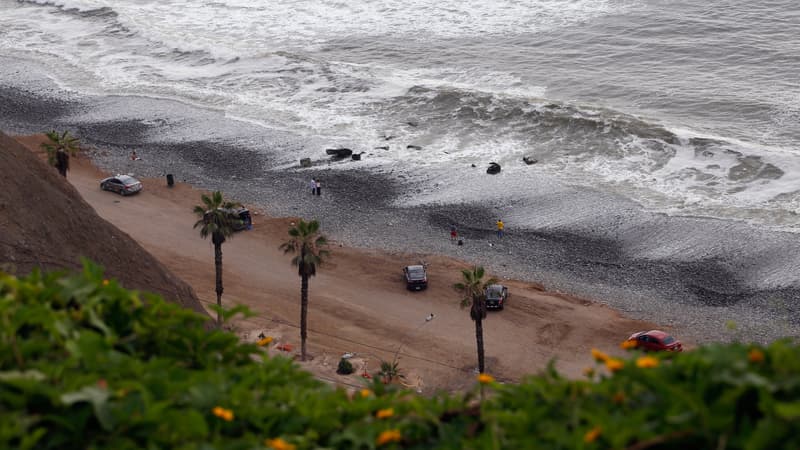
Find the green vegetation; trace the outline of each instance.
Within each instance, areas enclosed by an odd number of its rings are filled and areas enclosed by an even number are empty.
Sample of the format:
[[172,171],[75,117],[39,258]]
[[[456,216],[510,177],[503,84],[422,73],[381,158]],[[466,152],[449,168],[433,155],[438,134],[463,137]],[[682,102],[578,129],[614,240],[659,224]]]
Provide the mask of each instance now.
[[310,277],[315,276],[317,267],[329,256],[329,252],[324,249],[327,245],[327,238],[319,233],[319,223],[315,220],[308,222],[300,219],[297,224],[291,227],[288,232],[290,238],[279,247],[285,254],[289,253],[296,254],[291,260],[291,264],[298,268],[298,274],[301,279],[301,318],[300,322],[301,336],[301,360],[305,361],[307,357],[306,345],[307,337],[308,293],[308,282]]
[[348,375],[353,373],[354,369],[350,361],[344,358],[341,358],[338,364],[336,373],[342,375]]
[[222,270],[222,244],[233,235],[233,223],[236,219],[228,211],[241,206],[239,203],[224,200],[221,192],[215,191],[210,197],[204,194],[200,195],[203,205],[198,205],[193,208],[194,213],[200,218],[194,225],[194,229],[200,227],[200,234],[203,239],[211,235],[214,248],[216,285],[215,289],[217,298],[217,328],[222,327],[222,295],[223,291]]
[[486,287],[497,282],[495,278],[483,281],[485,273],[484,268],[475,266],[472,270],[462,269],[462,281],[452,286],[462,294],[460,305],[462,309],[468,307],[470,308],[470,317],[474,321],[476,334],[478,365],[479,373],[485,373],[483,332],[482,321],[487,317],[486,300],[486,296],[485,291]]
[[81,275],[34,274],[22,279],[0,274],[0,448],[15,449],[372,449],[376,448],[433,449],[570,449],[593,448],[648,449],[800,449],[800,347],[784,340],[765,347],[744,344],[714,345],[681,354],[644,356],[634,352],[629,359],[614,359],[598,351],[593,352],[598,362],[586,380],[566,380],[552,369],[517,384],[502,384],[482,373],[473,391],[454,395],[441,394],[428,398],[376,382],[353,394],[324,385],[283,357],[269,358],[258,345],[241,343],[234,335],[218,330],[206,331],[202,317],[152,295],[126,291],[114,281],[105,280],[97,267],[87,264]]
[[51,166],[56,164],[56,155],[59,150],[62,150],[71,156],[75,156],[79,149],[79,140],[71,135],[68,130],[60,134],[57,131],[53,130],[45,133],[49,141],[40,145],[47,152],[48,158],[48,162]]

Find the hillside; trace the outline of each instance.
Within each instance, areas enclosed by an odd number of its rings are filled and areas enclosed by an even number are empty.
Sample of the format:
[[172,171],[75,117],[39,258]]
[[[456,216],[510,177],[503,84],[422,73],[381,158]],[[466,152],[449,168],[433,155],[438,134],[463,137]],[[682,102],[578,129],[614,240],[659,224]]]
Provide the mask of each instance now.
[[7,135],[0,133],[0,268],[13,274],[27,274],[36,267],[49,271],[56,269],[80,270],[82,257],[89,258],[104,267],[108,276],[115,278],[126,288],[158,293],[167,299],[198,312],[205,313],[192,288],[177,277],[129,236],[99,216],[92,207],[83,200],[75,188],[31,152]]

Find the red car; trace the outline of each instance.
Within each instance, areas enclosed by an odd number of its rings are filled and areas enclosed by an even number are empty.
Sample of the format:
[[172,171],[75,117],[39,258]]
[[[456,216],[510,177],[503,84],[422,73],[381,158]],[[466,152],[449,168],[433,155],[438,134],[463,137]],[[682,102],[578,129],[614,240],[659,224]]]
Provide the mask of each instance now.
[[643,331],[632,334],[628,339],[628,341],[632,341],[636,343],[636,347],[646,351],[682,351],[682,343],[667,333],[659,330],[652,330],[650,331]]

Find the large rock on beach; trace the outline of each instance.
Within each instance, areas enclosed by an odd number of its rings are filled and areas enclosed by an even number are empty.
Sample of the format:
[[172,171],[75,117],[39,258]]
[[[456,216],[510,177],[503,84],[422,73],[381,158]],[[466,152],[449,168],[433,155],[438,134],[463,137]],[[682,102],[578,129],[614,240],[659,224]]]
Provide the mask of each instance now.
[[330,148],[326,149],[326,153],[336,158],[343,158],[350,157],[353,153],[352,149],[346,148]]
[[501,167],[498,163],[494,162],[491,162],[486,172],[488,174],[493,174],[491,175],[497,174],[501,172]]

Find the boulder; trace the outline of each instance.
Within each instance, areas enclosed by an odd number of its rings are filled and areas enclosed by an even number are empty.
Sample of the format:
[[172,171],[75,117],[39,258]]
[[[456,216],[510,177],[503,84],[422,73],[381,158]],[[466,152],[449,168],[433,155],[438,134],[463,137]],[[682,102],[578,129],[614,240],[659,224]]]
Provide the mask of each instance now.
[[354,153],[351,149],[347,148],[329,148],[331,149],[326,149],[326,153],[337,158],[345,158],[350,156]]
[[486,174],[493,174],[491,175],[497,174],[501,172],[501,167],[498,163],[494,162],[491,162],[488,167],[486,172],[488,173]]
[[311,167],[312,163],[310,158],[303,158],[299,160],[301,168],[302,167]]
[[355,154],[355,153],[351,155],[351,159],[355,161],[360,161],[361,159],[361,153]]
[[523,162],[528,165],[530,165],[534,164],[538,162],[539,161],[531,156],[524,156],[523,158]]

